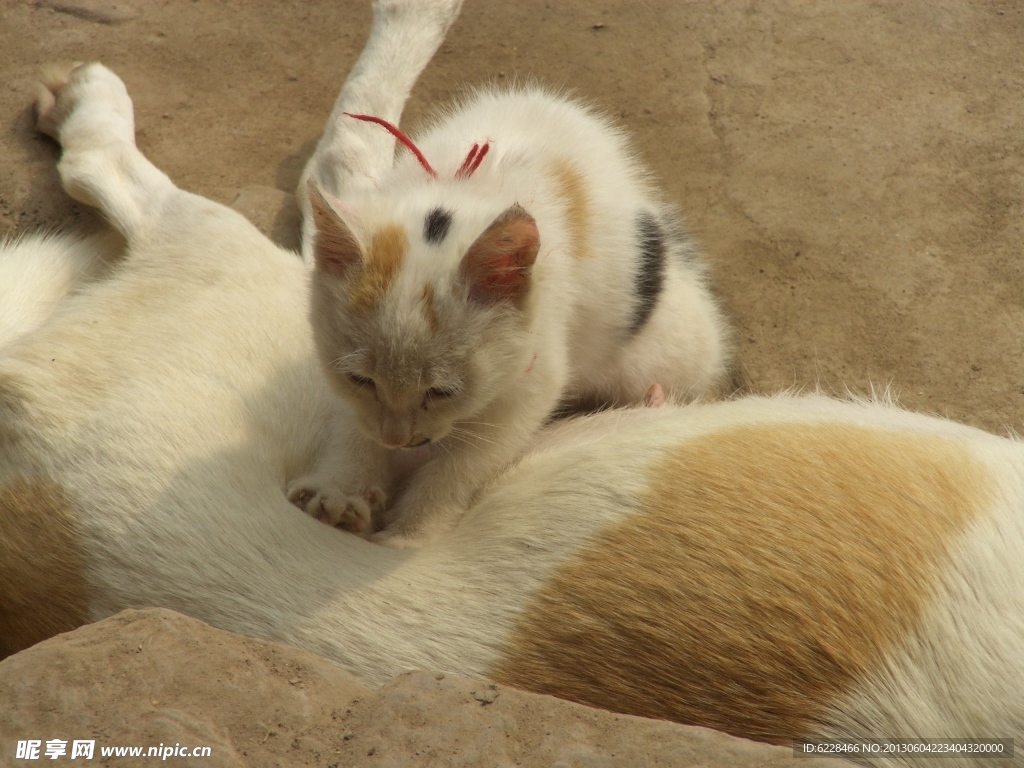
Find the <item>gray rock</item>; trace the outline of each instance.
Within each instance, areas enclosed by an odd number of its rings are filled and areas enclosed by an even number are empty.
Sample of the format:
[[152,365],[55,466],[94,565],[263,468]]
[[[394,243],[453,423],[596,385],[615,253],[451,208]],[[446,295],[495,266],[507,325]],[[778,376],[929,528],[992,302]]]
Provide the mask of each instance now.
[[375,692],[361,685],[354,677],[307,652],[218,630],[192,618],[162,609],[131,610],[44,642],[0,662],[0,763],[14,763],[18,740],[66,740],[96,739],[95,760],[104,746],[211,747],[210,758],[177,759],[174,764],[232,766],[466,766],[545,766],[602,768],[614,766],[693,766],[741,768],[752,766],[819,768],[846,765],[836,761],[793,758],[790,749],[759,744],[709,730],[615,714],[454,675],[420,672],[399,676]]

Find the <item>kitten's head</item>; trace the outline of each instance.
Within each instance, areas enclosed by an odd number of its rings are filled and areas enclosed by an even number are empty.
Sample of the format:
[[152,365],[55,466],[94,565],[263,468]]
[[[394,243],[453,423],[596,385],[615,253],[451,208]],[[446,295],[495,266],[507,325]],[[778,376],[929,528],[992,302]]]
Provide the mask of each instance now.
[[317,349],[336,391],[354,407],[362,431],[387,447],[414,447],[437,441],[450,432],[455,422],[471,420],[499,395],[506,393],[530,343],[531,272],[539,247],[539,234],[532,216],[515,204],[496,214],[468,205],[475,212],[460,216],[420,195],[407,199],[367,193],[342,203],[313,189],[310,199],[315,228],[312,318]]

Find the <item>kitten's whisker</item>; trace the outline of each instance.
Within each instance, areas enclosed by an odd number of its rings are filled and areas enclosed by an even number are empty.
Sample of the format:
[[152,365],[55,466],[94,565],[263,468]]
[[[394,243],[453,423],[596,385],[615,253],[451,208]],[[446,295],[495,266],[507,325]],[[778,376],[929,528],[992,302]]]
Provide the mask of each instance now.
[[336,372],[343,372],[343,364],[359,354],[357,352],[353,352],[344,356],[337,358],[330,363],[329,367]]
[[443,440],[435,444],[440,447],[440,449],[444,451],[447,457],[451,457],[451,449]]
[[448,434],[459,439],[464,443],[474,445],[480,443],[484,443],[494,445],[498,444],[498,441],[492,438],[470,430],[452,429]]

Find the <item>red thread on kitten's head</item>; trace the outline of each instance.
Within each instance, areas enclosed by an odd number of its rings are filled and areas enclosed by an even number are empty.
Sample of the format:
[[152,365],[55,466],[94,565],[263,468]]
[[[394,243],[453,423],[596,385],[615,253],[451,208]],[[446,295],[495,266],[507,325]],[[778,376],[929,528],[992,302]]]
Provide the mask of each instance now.
[[474,143],[464,161],[455,174],[455,178],[468,178],[477,169],[489,150],[489,142],[485,142],[481,147],[478,143]]
[[382,118],[370,115],[344,112],[345,115],[361,121],[372,122],[382,126],[387,130],[401,143],[412,152],[422,166],[432,177],[437,178],[438,175],[415,144],[397,127]]
[[[363,121],[375,123],[385,128],[404,146],[411,151],[424,169],[434,178],[439,177],[423,154],[410,138],[396,126],[382,118],[372,115],[343,112],[344,115]],[[481,145],[474,143],[464,161],[454,175],[457,179],[469,177],[477,169],[489,150],[489,141]]]

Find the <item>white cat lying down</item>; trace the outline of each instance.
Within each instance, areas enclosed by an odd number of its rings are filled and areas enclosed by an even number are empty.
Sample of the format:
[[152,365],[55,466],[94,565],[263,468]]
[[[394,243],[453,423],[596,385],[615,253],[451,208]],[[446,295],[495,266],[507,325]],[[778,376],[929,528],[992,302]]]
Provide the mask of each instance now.
[[[322,449],[329,399],[314,353],[306,312],[309,270],[229,209],[177,189],[134,145],[131,103],[120,80],[98,64],[50,76],[39,121],[65,148],[59,168],[66,191],[102,210],[129,243],[111,277],[74,289],[36,329],[23,322],[19,339],[0,340],[0,647],[7,653],[125,608],[155,605],[177,609],[226,629],[289,643],[328,657],[372,685],[411,668],[448,669],[609,709],[703,725],[776,744],[813,736],[1023,737],[1024,733],[1024,446],[967,427],[878,404],[786,397],[605,413],[547,429],[520,463],[494,480],[455,530],[418,550],[392,551],[322,525],[287,502],[284,488],[313,465]],[[45,246],[25,242],[0,253],[0,287],[32,247],[65,275],[94,249],[63,237]]]

